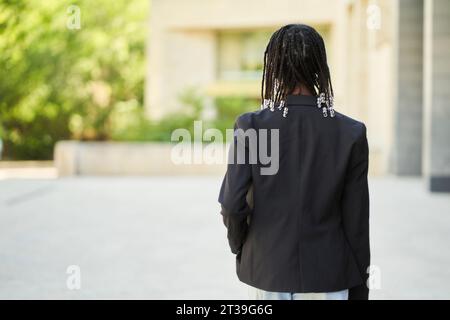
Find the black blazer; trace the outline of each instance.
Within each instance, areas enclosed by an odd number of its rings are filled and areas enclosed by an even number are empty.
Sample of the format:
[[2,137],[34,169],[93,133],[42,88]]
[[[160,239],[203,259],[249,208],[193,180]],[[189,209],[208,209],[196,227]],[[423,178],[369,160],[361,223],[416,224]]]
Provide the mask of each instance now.
[[[367,270],[370,263],[369,232],[369,198],[367,177],[368,167],[368,146],[364,124],[337,112],[335,117],[324,117],[321,109],[317,108],[315,96],[287,96],[288,116],[283,118],[283,111],[266,109],[241,115],[236,122],[234,129],[279,129],[279,171],[274,175],[261,175],[262,163],[248,164],[229,163],[221,188],[219,198],[222,208],[223,220],[228,230],[228,238],[231,251],[236,254],[237,274],[242,282],[267,291],[300,293],[307,292],[329,292],[349,289],[349,299],[368,299]],[[253,209],[246,200],[247,191],[253,185]],[[236,130],[233,147],[237,147],[241,140]],[[243,139],[247,152],[251,152],[248,139]]]

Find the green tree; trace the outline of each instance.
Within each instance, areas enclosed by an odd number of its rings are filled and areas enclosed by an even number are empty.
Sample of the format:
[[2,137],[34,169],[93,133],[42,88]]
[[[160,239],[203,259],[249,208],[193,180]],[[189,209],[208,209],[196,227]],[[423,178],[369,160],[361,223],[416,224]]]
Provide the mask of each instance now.
[[[111,138],[111,115],[123,105],[135,105],[142,109],[145,65],[145,44],[149,1],[110,0],[80,0],[75,2],[53,0],[45,1],[0,0],[0,133],[4,143],[4,157],[12,159],[48,159],[52,157],[53,144],[58,140],[70,138],[99,140]],[[71,13],[67,11],[71,4],[80,7],[81,28],[71,30],[66,25]]]

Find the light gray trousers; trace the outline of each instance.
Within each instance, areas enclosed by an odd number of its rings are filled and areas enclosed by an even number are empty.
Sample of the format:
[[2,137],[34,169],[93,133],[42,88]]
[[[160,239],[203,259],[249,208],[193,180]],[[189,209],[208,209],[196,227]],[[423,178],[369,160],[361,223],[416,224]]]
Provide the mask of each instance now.
[[347,289],[340,291],[333,292],[311,293],[299,293],[277,292],[270,292],[259,289],[249,286],[249,295],[250,299],[261,300],[348,300],[348,291]]

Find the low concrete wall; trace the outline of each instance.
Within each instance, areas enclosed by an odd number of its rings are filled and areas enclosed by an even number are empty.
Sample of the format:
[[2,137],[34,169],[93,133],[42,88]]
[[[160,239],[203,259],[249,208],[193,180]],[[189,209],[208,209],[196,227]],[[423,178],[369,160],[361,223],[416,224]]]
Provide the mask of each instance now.
[[24,160],[26,161],[20,160],[9,161],[5,160],[0,160],[0,169],[11,169],[32,168],[51,168],[55,167],[53,161],[29,160]]
[[57,172],[54,166],[53,161],[22,161],[0,161],[0,180],[13,179],[52,179],[57,177]]
[[56,144],[54,154],[54,161],[59,176],[90,175],[203,175],[220,175],[225,173],[226,167],[225,162],[221,164],[176,164],[172,161],[171,154],[173,145],[166,143],[100,142],[61,141]]
[[[218,144],[223,150],[224,158],[221,164],[208,164],[204,162],[200,164],[175,164],[171,156],[173,145],[168,143],[110,142],[91,142],[69,141],[61,141],[56,144],[54,154],[54,164],[57,170],[59,176],[92,175],[223,175],[226,170],[226,147],[222,144]],[[372,151],[369,158],[370,166],[369,175],[376,176],[384,174],[380,167],[380,162],[379,153]]]

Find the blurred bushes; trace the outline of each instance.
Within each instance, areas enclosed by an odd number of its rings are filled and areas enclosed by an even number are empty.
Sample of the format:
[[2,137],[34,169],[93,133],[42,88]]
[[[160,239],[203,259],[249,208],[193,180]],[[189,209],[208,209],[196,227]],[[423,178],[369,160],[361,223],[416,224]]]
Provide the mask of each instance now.
[[187,128],[193,136],[193,122],[202,118],[203,102],[203,98],[194,88],[188,88],[178,97],[183,107],[183,112],[175,112],[158,121],[151,121],[145,116],[142,108],[139,108],[137,104],[128,106],[124,105],[116,109],[112,116],[112,139],[119,141],[150,141],[167,142],[171,140],[172,131],[178,128]]
[[201,120],[203,129],[214,128],[219,129],[225,137],[225,129],[232,129],[237,116],[245,112],[259,110],[259,100],[240,97],[224,97],[216,98],[214,102],[214,118],[209,118],[204,116],[205,97],[200,94],[193,88],[187,90],[180,95],[179,99],[183,107],[183,112],[176,112],[168,115],[159,121],[152,121],[146,118],[142,109],[137,107],[137,105],[124,106],[116,110],[112,116],[113,122],[113,132],[112,139],[120,141],[152,141],[167,142],[171,141],[171,135],[174,130],[180,128],[184,128],[188,130],[193,138],[194,134],[193,129],[194,121]]
[[58,140],[72,138],[88,140],[111,139],[113,115],[125,107],[142,109],[145,68],[145,46],[149,0],[130,1],[126,0],[80,0],[75,3],[81,9],[81,30],[70,30],[65,26],[71,15],[67,11],[72,2],[54,0],[44,1],[24,1],[2,0],[0,6],[0,132],[4,144],[4,157],[11,159],[48,159],[52,157],[53,144]]
[[213,122],[212,126],[221,130],[225,135],[225,130],[228,128],[233,128],[237,116],[243,113],[258,110],[260,106],[260,99],[255,99],[237,96],[235,97],[219,97],[215,99],[216,118]]
[[[170,141],[172,131],[177,128],[186,128],[193,132],[193,122],[203,117],[204,98],[193,89],[187,89],[179,98],[183,105],[183,112],[174,113],[157,122],[149,120],[144,114],[143,99],[145,72],[145,48],[149,0],[95,0],[78,0],[75,4],[80,8],[81,28],[73,30],[66,27],[72,13],[67,10],[73,3],[55,0],[39,1],[0,0],[0,137],[3,141],[3,159],[51,159],[55,142],[63,139],[137,141]],[[240,113],[258,108],[258,101],[237,97],[222,97],[215,100],[215,118],[204,121],[204,128],[213,127],[223,130],[232,128],[235,118]]]

